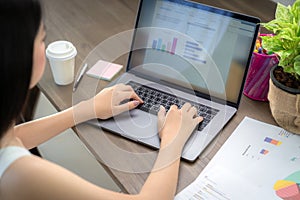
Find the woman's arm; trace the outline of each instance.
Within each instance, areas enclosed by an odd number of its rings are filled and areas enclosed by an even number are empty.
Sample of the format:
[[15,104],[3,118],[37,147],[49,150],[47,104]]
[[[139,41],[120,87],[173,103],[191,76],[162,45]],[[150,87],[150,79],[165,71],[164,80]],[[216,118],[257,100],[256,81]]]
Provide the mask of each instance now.
[[141,199],[165,199],[163,200],[173,199],[176,191],[178,176],[181,153],[186,142],[195,128],[204,118],[197,116],[197,112],[196,108],[187,103],[180,110],[174,105],[172,106],[166,116],[165,114],[165,110],[162,106],[158,114],[158,124],[159,132],[161,139],[161,145],[159,153],[156,162],[152,171],[144,185],[140,193]]
[[[136,94],[131,87],[120,84],[103,90],[99,93],[93,98],[82,102],[70,108],[52,115],[39,119],[25,123],[19,125],[15,127],[15,135],[22,140],[25,147],[29,149],[34,147],[40,144],[57,135],[63,131],[74,126],[75,125],[94,118],[106,119],[113,116],[118,114],[126,110],[135,108],[139,103],[142,103],[142,101]],[[120,105],[121,100],[122,101],[126,99],[134,99],[127,103]]]
[[186,103],[180,111],[176,106],[173,105],[166,116],[163,107],[158,114],[158,127],[160,128],[161,146],[157,159],[153,169],[139,194],[135,195],[131,195],[113,192],[98,187],[84,180],[63,168],[34,156],[23,157],[12,164],[10,168],[6,171],[0,182],[0,199],[22,199],[26,200],[45,199],[43,200],[52,199],[87,199],[91,200],[95,199],[102,200],[151,200],[149,199],[169,200],[173,199],[176,190],[181,152],[186,141],[195,127],[202,119],[199,117],[195,117],[196,113],[195,109]]
[[20,138],[26,148],[30,149],[37,146],[42,143],[57,135],[67,129],[74,126],[73,109],[73,107],[72,107],[68,109],[46,117],[45,117],[32,121],[28,122],[15,126],[15,135],[19,138]]

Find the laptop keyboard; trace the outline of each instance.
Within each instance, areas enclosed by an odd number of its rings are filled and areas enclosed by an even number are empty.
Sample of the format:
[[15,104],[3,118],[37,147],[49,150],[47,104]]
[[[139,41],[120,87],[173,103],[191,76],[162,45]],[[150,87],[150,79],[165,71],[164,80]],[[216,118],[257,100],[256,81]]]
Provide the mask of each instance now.
[[198,112],[198,115],[203,117],[203,121],[199,124],[198,129],[200,131],[202,131],[205,127],[213,118],[219,111],[219,110],[212,108],[208,106],[190,101],[162,91],[131,81],[127,84],[130,85],[141,99],[143,99],[144,103],[138,106],[138,109],[154,114],[157,114],[161,105],[165,107],[166,111],[168,111],[172,105],[176,105],[180,108],[187,102],[188,102],[192,105],[197,108]]

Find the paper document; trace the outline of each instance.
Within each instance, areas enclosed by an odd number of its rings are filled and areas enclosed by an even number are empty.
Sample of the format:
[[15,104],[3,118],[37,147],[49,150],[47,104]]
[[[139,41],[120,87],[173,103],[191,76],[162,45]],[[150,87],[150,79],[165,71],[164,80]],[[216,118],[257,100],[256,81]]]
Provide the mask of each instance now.
[[300,200],[300,136],[290,133],[279,127],[265,123],[246,117],[239,125],[207,166],[193,183],[176,195],[175,200],[264,200]]
[[91,67],[86,73],[88,75],[92,77],[109,81],[111,81],[117,73],[121,72],[120,71],[123,67],[123,65],[121,65],[114,63],[109,62],[101,60],[99,60],[96,64]]

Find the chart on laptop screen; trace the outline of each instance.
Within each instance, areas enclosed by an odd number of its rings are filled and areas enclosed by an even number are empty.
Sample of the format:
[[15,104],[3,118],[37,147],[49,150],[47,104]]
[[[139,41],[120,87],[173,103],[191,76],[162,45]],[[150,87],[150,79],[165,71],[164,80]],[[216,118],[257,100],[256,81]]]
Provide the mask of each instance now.
[[[204,76],[209,73],[210,68],[215,65],[215,61],[212,57],[214,50],[221,39],[220,35],[227,33],[226,30],[231,19],[224,20],[220,20],[221,15],[215,16],[206,11],[199,11],[199,9],[174,3],[175,2],[159,1],[156,5],[153,17],[152,24],[153,27],[160,27],[165,29],[153,29],[149,35],[147,47],[157,50],[178,55],[189,62],[201,72],[202,76]],[[222,60],[222,64],[230,66],[231,60],[233,58],[228,57]],[[229,67],[221,73],[225,79],[228,75]],[[180,71],[187,74],[188,68],[181,68]],[[219,93],[224,92],[224,88],[215,88]],[[202,82],[202,87],[205,87],[205,81]],[[233,45],[234,41],[227,41]],[[198,78],[195,82],[200,80]]]
[[192,41],[188,41],[188,40],[183,43],[185,45],[179,45],[181,46],[180,50],[175,49],[177,48],[178,37],[174,37],[170,39],[170,35],[167,34],[163,35],[161,30],[156,36],[154,32],[151,35],[151,39],[149,39],[149,44],[150,46],[152,42],[152,49],[161,51],[169,53],[173,55],[176,53],[187,59],[204,64],[208,63],[207,62],[205,58],[205,56],[203,48],[199,43]]
[[[180,80],[187,83],[200,90],[205,90],[222,95],[233,90],[235,85],[240,85],[242,78],[237,80],[231,77],[232,71],[241,71],[245,70],[251,49],[251,45],[256,28],[256,23],[247,23],[246,21],[233,17],[231,13],[221,10],[215,11],[209,10],[201,4],[185,1],[168,1],[155,1],[147,4],[142,10],[138,25],[138,27],[152,27],[151,31],[147,31],[146,44],[146,48],[143,59],[144,68],[154,73],[163,71],[164,73],[157,74],[158,77],[169,80]],[[236,100],[240,88],[236,88],[235,94],[228,93],[227,96],[230,100]],[[174,70],[178,74],[168,73],[170,69]],[[170,67],[166,70],[162,69],[162,65]],[[156,65],[158,60],[160,65]]]

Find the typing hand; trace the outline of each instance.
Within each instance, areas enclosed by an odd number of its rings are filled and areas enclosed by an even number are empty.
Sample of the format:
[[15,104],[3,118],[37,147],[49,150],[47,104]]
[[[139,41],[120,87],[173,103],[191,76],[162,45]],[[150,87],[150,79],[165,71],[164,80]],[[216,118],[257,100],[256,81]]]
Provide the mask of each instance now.
[[[131,86],[125,85],[123,84],[120,84],[107,88],[104,89],[93,98],[94,102],[94,109],[96,113],[96,116],[101,119],[106,119],[119,114],[127,110],[129,110],[133,109],[139,105],[141,103],[143,103],[143,101],[134,91]],[[120,104],[123,101],[127,99],[132,99],[126,103]]]
[[188,139],[195,128],[197,124],[199,124],[204,118],[197,116],[197,108],[193,107],[189,103],[185,103],[180,110],[176,105],[172,105],[167,114],[166,115],[165,108],[161,106],[160,110],[158,113],[158,123],[159,133],[161,140],[161,147],[165,147],[170,144],[174,142],[174,144],[179,145],[178,147],[182,149],[185,143]]

